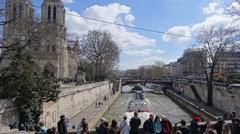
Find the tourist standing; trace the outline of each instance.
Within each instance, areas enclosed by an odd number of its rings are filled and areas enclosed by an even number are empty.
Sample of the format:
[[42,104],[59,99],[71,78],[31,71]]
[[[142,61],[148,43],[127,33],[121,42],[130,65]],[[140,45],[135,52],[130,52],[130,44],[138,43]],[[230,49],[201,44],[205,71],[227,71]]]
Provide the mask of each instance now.
[[77,134],[80,134],[81,130],[82,132],[83,126],[83,125],[87,123],[86,120],[86,118],[82,118],[81,122],[80,123],[77,128]]
[[88,123],[84,123],[82,127],[81,133],[79,134],[90,134],[89,129]]
[[154,134],[164,134],[163,128],[163,124],[161,120],[160,122],[160,117],[158,116],[156,116],[154,121],[153,124],[153,130]]
[[198,124],[198,119],[195,118],[191,121],[190,126],[190,134],[200,134],[200,128]]
[[136,112],[134,112],[134,117],[131,118],[130,123],[131,131],[130,129],[130,134],[138,134],[139,132],[139,127],[141,124],[141,120],[138,116],[138,113]]
[[65,116],[63,115],[60,116],[60,122],[59,120],[57,125],[58,127],[58,133],[61,134],[67,134],[67,126],[65,120]]
[[124,114],[123,119],[120,123],[119,127],[121,132],[121,134],[129,134],[131,128],[130,127],[130,126],[127,121],[127,116],[125,115]]
[[231,118],[232,123],[230,125],[230,129],[232,134],[240,134],[240,119],[236,117],[232,117],[234,118]]
[[181,125],[179,129],[182,133],[183,134],[189,134],[189,132],[190,134],[189,129],[186,125],[186,121],[185,120],[181,120],[180,124],[181,122]]
[[107,126],[106,126],[106,122],[105,124],[106,121],[105,118],[102,117],[100,121],[100,123],[99,127],[96,127],[96,130],[97,134],[103,134],[105,133],[102,133],[106,131],[106,127],[108,128],[108,124],[107,122]]
[[217,134],[222,134],[224,122],[223,118],[221,116],[217,118],[219,119],[218,120],[216,124],[215,123],[213,127],[217,132]]
[[112,134],[120,134],[120,128],[118,126],[118,122],[114,119],[113,118],[112,123],[109,129],[109,133]]
[[153,123],[154,115],[152,114],[150,114],[149,119],[148,119],[144,122],[143,127],[144,134],[152,134],[154,132],[153,129]]
[[161,116],[164,129],[164,134],[171,134],[172,130],[172,125],[170,121],[163,115]]
[[46,134],[47,130],[48,130],[44,123],[45,122],[40,121],[42,122],[39,122],[40,129],[40,133],[42,134]]

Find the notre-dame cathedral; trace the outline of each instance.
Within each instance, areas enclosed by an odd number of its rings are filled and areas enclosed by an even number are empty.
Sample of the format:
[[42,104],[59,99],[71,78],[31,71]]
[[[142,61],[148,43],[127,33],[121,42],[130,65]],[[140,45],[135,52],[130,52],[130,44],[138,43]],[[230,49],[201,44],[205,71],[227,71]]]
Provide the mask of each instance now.
[[34,53],[33,54],[34,67],[38,72],[42,72],[45,70],[50,71],[51,75],[57,78],[74,78],[77,72],[79,61],[79,42],[76,38],[76,40],[67,40],[67,30],[65,27],[65,10],[63,2],[60,0],[43,0],[41,7],[41,17],[40,21],[36,22],[34,11],[34,7],[31,0],[6,0],[6,20],[12,20],[4,26],[4,30],[3,37],[5,40],[5,44],[11,44],[10,42],[15,38],[24,38],[24,32],[30,28],[32,23],[36,25],[36,28],[33,30],[39,30],[45,36],[41,36],[40,43],[35,43],[35,47],[30,50]]

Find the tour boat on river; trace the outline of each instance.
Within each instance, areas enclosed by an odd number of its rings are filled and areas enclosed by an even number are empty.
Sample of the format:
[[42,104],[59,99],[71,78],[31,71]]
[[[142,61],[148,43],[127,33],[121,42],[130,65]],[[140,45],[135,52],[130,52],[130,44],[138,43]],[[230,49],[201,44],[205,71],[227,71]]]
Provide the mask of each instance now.
[[137,85],[135,86],[131,89],[132,94],[133,93],[140,91],[143,91],[142,87],[139,85]]
[[135,92],[135,93],[133,97],[130,101],[128,105],[128,110],[126,111],[131,112],[150,112],[151,110],[151,105],[148,100],[148,99],[145,98],[143,92],[144,91],[139,91]]

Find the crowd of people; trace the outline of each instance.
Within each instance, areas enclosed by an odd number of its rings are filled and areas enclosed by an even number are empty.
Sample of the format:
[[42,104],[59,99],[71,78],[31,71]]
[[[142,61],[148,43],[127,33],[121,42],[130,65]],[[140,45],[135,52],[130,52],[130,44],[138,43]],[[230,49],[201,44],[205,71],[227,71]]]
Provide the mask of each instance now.
[[[141,120],[138,116],[138,112],[134,112],[134,116],[133,116],[128,123],[128,118],[125,114],[119,124],[114,118],[111,122],[111,124],[108,123],[105,118],[101,118],[100,124],[96,129],[96,134],[137,134],[141,133],[146,134],[240,134],[240,120],[237,116],[236,112],[232,112],[229,118],[233,122],[230,124],[225,123],[222,117],[219,117],[216,123],[207,122],[203,125],[198,125],[202,118],[199,116],[195,116],[189,125],[185,120],[181,120],[181,121],[174,124],[173,126],[166,116],[162,115],[161,116],[157,115],[150,114],[148,119],[143,122],[143,125]],[[66,120],[64,115],[62,115],[58,123],[56,128],[47,129],[42,122],[39,123],[39,127],[36,128],[36,134],[58,134],[68,134]],[[83,118],[80,123],[77,129],[77,134],[90,134],[89,126],[85,118]],[[140,129],[141,124],[143,127],[143,129]]]

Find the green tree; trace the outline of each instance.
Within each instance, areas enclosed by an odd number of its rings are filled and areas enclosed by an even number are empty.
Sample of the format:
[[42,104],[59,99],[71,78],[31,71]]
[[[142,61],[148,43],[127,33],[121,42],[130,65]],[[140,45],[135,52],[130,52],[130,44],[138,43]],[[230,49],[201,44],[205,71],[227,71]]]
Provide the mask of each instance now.
[[26,51],[22,52],[19,50],[11,59],[10,64],[6,67],[0,70],[0,98],[5,99],[11,99],[16,107],[19,113],[19,122],[28,125],[34,125],[39,121],[39,117],[42,111],[42,102],[55,101],[57,100],[57,96],[61,92],[58,90],[59,86],[56,81],[44,74],[39,74],[35,72],[32,68],[32,62],[30,53]]

